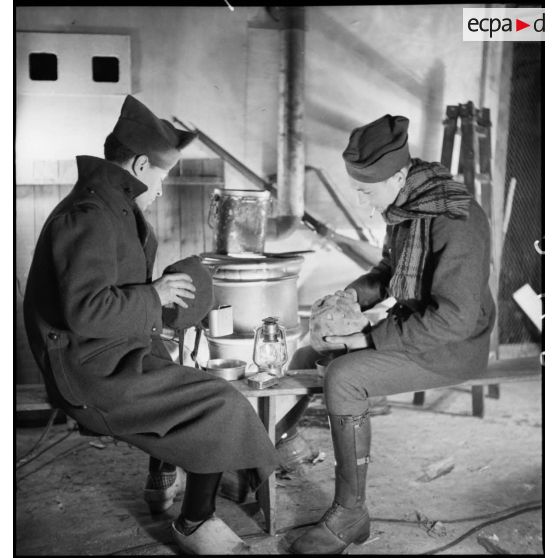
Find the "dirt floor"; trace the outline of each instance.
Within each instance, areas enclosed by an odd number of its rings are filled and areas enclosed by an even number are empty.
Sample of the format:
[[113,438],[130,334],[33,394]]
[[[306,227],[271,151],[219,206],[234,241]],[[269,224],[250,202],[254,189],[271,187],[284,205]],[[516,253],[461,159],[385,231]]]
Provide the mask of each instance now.
[[[501,399],[486,398],[486,414],[482,420],[471,416],[471,393],[464,389],[428,391],[424,407],[412,407],[412,394],[389,397],[390,414],[372,417],[372,462],[369,468],[367,499],[372,518],[370,539],[361,546],[350,546],[349,554],[421,554],[440,549],[476,528],[460,542],[436,554],[487,554],[491,553],[542,554],[542,425],[540,381],[527,381],[501,385]],[[75,432],[16,471],[16,555],[172,555],[178,552],[169,532],[169,522],[180,510],[180,500],[165,514],[152,517],[141,496],[148,460],[144,453],[119,441],[84,437]],[[317,395],[298,430],[316,452],[323,452],[323,461],[302,464],[295,473],[277,476],[278,535],[272,537],[263,532],[263,518],[252,495],[240,505],[219,496],[216,513],[251,545],[251,554],[286,554],[289,542],[303,531],[305,525],[319,519],[331,502],[333,491],[333,453],[324,407]],[[17,458],[21,458],[39,438],[45,427],[17,427]],[[66,423],[55,424],[38,451],[68,434]],[[446,470],[446,474],[429,481],[428,470]]]

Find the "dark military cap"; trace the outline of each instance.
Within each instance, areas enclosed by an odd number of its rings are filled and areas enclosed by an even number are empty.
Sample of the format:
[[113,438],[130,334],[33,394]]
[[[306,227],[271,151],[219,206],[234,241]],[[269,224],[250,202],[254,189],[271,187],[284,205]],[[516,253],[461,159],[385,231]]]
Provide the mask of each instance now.
[[137,154],[146,154],[151,164],[165,170],[171,169],[178,161],[180,157],[180,150],[186,146],[196,137],[195,133],[180,130],[174,127],[169,121],[157,118],[144,104],[128,94],[123,104],[120,116],[112,132],[122,144]]
[[410,161],[407,130],[410,121],[402,116],[393,116],[388,114],[371,123],[355,129],[351,133],[348,145],[343,153],[343,158],[349,175],[357,181],[371,183],[384,181],[393,175]]
[[191,256],[173,263],[166,268],[162,274],[175,273],[187,273],[191,278],[196,290],[194,299],[184,299],[188,305],[187,309],[172,303],[172,307],[163,307],[162,316],[163,323],[167,326],[176,329],[185,329],[193,326],[199,323],[209,312],[212,308],[214,302],[212,276],[205,266],[201,262],[200,256]]

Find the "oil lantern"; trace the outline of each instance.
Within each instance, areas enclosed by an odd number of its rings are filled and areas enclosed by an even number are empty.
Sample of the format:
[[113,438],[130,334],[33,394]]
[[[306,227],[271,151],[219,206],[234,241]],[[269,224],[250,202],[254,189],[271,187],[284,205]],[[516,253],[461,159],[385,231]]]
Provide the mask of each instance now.
[[285,328],[278,323],[278,318],[272,317],[267,317],[262,320],[262,325],[257,328],[255,334],[254,342],[253,361],[258,367],[260,371],[264,371],[279,377],[283,375],[283,367],[288,358],[287,349]]

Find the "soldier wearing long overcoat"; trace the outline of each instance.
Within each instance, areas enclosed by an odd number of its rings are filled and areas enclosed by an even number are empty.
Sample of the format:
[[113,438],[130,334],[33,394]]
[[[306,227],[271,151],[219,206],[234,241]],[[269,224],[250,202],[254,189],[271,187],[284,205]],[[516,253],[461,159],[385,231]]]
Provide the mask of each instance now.
[[[176,364],[161,341],[163,300],[158,289],[163,283],[151,278],[157,243],[153,230],[147,222],[137,201],[152,194],[148,179],[143,179],[142,172],[167,172],[178,160],[180,149],[192,139],[166,121],[160,120],[136,99],[128,95],[112,137],[136,154],[127,167],[108,160],[89,156],[77,156],[78,180],[73,189],[48,216],[36,246],[24,298],[25,321],[31,348],[43,374],[51,401],[87,429],[131,443],[161,462],[180,467],[194,478],[234,470],[249,469],[255,473],[256,484],[266,478],[278,464],[277,453],[256,413],[246,398],[226,381],[200,370]],[[182,299],[192,312],[202,292],[212,288],[210,283],[193,285],[198,292],[195,299]],[[140,169],[137,156],[142,154],[152,168]],[[206,553],[203,548],[193,547],[197,553]],[[215,482],[209,494],[214,500]]]

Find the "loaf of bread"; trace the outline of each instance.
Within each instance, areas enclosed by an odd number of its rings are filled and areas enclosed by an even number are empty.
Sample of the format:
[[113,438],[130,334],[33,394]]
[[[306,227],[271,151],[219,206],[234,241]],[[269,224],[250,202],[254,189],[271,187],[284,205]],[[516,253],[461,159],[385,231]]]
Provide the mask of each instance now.
[[328,343],[323,339],[327,336],[339,336],[348,335],[359,332],[369,323],[367,318],[362,313],[358,304],[350,294],[341,294],[329,295],[315,302],[311,308],[310,323],[310,343],[315,350],[322,353],[343,349],[345,345]]

